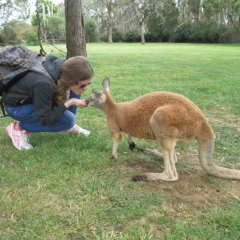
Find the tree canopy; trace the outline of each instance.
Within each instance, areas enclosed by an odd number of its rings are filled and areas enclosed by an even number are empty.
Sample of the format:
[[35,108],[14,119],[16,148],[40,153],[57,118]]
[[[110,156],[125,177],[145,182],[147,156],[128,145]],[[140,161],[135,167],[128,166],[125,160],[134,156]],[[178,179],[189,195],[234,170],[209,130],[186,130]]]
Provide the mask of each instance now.
[[[96,41],[105,41],[109,42],[120,41],[140,41],[143,43],[151,41],[200,42],[239,42],[240,26],[240,0],[140,0],[82,0],[82,9],[84,17],[84,33],[87,42]],[[65,13],[64,4],[55,5],[51,0],[35,0],[35,11],[31,12],[33,0],[1,0],[0,5],[0,43],[20,39],[19,35],[27,37],[27,32],[37,32],[36,28],[40,28],[42,38],[46,41],[66,41],[65,20]],[[29,24],[27,29],[19,27],[15,30],[18,24],[23,27],[22,23]]]

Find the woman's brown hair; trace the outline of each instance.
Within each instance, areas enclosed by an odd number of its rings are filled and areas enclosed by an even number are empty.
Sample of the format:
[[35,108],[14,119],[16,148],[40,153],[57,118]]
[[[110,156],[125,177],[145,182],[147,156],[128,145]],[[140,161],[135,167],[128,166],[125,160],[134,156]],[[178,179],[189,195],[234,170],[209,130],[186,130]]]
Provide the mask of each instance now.
[[67,100],[68,91],[70,86],[75,84],[79,82],[79,81],[83,81],[92,78],[94,74],[93,68],[89,62],[86,57],[80,56],[76,56],[70,58],[63,62],[63,63],[60,69],[60,77],[58,81],[57,88],[58,95],[61,96],[60,102],[63,103]]

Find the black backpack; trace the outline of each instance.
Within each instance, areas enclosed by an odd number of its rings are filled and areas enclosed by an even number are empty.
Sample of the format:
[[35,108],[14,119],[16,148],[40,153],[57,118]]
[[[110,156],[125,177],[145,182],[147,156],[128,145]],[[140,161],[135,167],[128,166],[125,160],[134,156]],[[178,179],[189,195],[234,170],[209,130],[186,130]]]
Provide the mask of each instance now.
[[[11,46],[0,49],[0,97],[6,92],[8,87],[26,74],[30,71],[33,71],[44,75],[50,79],[52,79],[51,77],[42,64],[44,62],[45,58],[38,53],[34,51],[30,50],[23,46]],[[25,95],[13,94],[9,93],[8,95],[12,97],[26,97]],[[6,116],[6,112],[5,114],[2,98],[1,101],[1,106],[4,116]]]

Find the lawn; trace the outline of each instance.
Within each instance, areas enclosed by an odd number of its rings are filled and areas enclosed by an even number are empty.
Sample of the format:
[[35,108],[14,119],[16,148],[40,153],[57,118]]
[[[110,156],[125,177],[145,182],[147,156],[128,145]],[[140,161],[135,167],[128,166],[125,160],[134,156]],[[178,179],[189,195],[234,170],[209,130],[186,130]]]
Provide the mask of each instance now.
[[[179,161],[176,166],[179,173],[179,182],[132,182],[131,177],[147,171],[163,172],[163,160],[137,151],[131,152],[128,147],[126,134],[118,150],[118,159],[111,161],[112,140],[107,127],[104,113],[93,107],[83,109],[79,109],[77,115],[77,124],[92,131],[90,137],[78,136],[64,136],[57,133],[40,133],[30,134],[30,143],[35,147],[28,151],[17,151],[3,130],[13,119],[0,117],[0,239],[47,239],[51,240],[68,239],[74,240],[91,239],[112,240],[185,239],[198,240],[207,239],[221,240],[225,239],[238,240],[240,235],[240,182],[208,176],[200,167],[197,156],[197,145],[195,140],[187,148],[179,144],[176,149]],[[126,102],[151,91],[170,91],[182,94],[197,104],[207,117],[214,130],[216,138],[214,161],[219,165],[240,170],[240,58],[240,45],[190,44],[156,43],[142,45],[138,43],[127,44],[123,43],[88,43],[87,54],[95,72],[93,83],[83,95],[83,99],[90,95],[92,87],[101,90],[102,78],[109,77],[111,82],[111,94],[116,102]],[[139,139],[133,139],[137,145],[160,150],[156,142]],[[51,46],[46,46],[47,51],[61,57],[65,56]],[[60,49],[66,51],[64,45],[56,45]],[[37,46],[30,49],[38,50]]]

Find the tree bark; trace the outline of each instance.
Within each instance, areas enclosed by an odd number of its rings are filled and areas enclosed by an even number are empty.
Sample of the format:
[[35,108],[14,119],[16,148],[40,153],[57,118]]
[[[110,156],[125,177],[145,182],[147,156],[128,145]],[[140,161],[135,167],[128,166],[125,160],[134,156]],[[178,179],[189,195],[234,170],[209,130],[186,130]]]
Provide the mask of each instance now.
[[108,42],[111,43],[113,42],[112,37],[113,22],[112,11],[112,0],[106,0],[106,5],[108,13]]
[[196,18],[199,22],[201,19],[201,0],[197,0],[196,3]]
[[137,18],[140,30],[141,42],[143,44],[145,44],[145,37],[144,35],[145,31],[144,24],[145,26],[145,21],[144,12],[141,12],[139,8],[138,9],[138,5],[135,2],[135,0],[131,0],[133,7],[134,10]]
[[67,58],[80,55],[83,56],[87,56],[86,49],[86,45],[84,29],[84,24],[82,6],[82,0],[65,0],[65,7],[66,29],[66,40],[67,54]]

